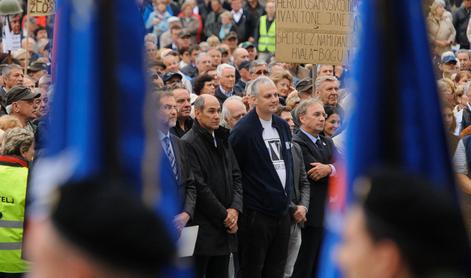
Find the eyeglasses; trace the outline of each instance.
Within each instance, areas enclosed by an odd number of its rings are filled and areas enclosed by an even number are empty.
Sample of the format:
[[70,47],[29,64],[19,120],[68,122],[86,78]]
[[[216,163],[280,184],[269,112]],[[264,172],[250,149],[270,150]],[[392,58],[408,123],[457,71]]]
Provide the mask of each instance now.
[[267,75],[270,73],[266,70],[260,70],[254,73],[257,75]]

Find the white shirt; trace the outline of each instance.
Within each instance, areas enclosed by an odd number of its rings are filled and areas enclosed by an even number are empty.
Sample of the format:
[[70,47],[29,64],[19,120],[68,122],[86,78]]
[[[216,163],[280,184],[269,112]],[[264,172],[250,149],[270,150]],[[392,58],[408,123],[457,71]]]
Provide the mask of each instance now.
[[231,13],[233,17],[234,22],[238,23],[240,20],[243,14],[243,9],[241,9],[243,8],[239,9],[240,10],[236,12],[233,10],[232,9]]
[[286,169],[281,150],[282,150],[282,143],[278,132],[272,125],[272,120],[267,121],[259,119],[261,123],[264,130],[263,131],[262,136],[268,150],[271,160],[280,180],[282,185],[284,189],[286,185]]

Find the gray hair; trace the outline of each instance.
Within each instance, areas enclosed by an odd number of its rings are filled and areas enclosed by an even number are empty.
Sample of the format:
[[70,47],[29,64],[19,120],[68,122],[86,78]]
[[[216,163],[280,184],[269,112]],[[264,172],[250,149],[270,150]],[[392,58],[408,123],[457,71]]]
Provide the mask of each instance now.
[[471,59],[471,51],[467,49],[459,49],[455,54],[455,56],[458,56],[458,54],[467,54],[469,59]]
[[195,112],[196,110],[201,111],[204,109],[205,102],[205,99],[203,95],[197,97],[193,104]]
[[22,69],[19,65],[13,64],[9,64],[11,65],[7,65],[3,67],[2,72],[2,76],[4,77],[9,76],[12,70],[15,69],[22,70]]
[[318,73],[319,75],[321,68],[321,67],[326,66],[331,66],[333,69],[334,67],[333,65],[323,64],[318,64],[316,68],[317,75]]
[[269,78],[265,76],[261,76],[256,79],[250,84],[251,89],[250,90],[250,95],[253,96],[258,97],[258,96],[260,92],[260,86],[263,85],[272,85],[275,87],[276,87],[275,83]]
[[320,76],[322,77],[318,77],[315,81],[315,89],[318,90],[323,83],[327,81],[332,81],[339,82],[337,78],[334,76]]
[[217,66],[216,72],[218,77],[221,77],[224,70],[226,69],[230,69],[234,70],[235,73],[235,67],[231,65],[227,64],[221,64]]
[[251,63],[249,68],[249,72],[252,73],[254,72],[254,70],[256,67],[264,65],[267,66],[267,63],[265,61],[261,60],[257,60],[252,62]]
[[197,56],[195,60],[195,63],[198,64],[199,64],[202,59],[206,56],[208,56],[210,58],[212,57],[206,52],[200,52]]
[[323,103],[317,98],[310,98],[305,100],[304,100],[296,107],[295,112],[296,118],[299,119],[301,115],[304,115],[309,107],[315,104],[319,104],[323,107]]
[[227,108],[227,104],[232,101],[239,102],[245,107],[245,103],[244,105],[243,100],[240,96],[231,96],[225,100],[222,106],[222,110],[221,115],[222,113],[221,120],[221,125],[227,128],[228,128],[228,126],[226,120],[230,115],[231,117],[229,109]]
[[18,128],[14,128],[7,130],[4,134],[2,144],[2,155],[16,155],[21,156],[22,153],[28,151],[31,146],[34,142],[34,134],[30,131],[23,128],[16,127]]
[[12,104],[6,106],[6,110],[7,114],[11,114],[12,108]]

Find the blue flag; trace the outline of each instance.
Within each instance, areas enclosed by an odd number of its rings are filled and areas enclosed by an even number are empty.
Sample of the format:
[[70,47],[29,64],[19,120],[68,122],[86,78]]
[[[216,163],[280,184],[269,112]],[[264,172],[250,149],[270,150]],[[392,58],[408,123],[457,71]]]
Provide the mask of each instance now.
[[[147,85],[144,61],[144,26],[135,1],[121,0],[87,1],[58,0],[56,10],[55,50],[54,81],[55,85],[47,128],[48,132],[45,151],[38,163],[34,176],[37,200],[35,211],[41,211],[42,196],[48,186],[60,184],[66,181],[101,176],[119,179],[135,186],[135,192],[152,201],[151,205],[168,226],[170,233],[177,239],[172,220],[179,211],[175,181],[167,161],[160,162],[159,140],[157,136],[157,107],[147,92]],[[186,277],[188,275],[170,266],[166,271],[168,277]]]
[[[353,114],[348,128],[346,166],[346,204],[350,203],[353,196],[352,191],[354,181],[373,167],[384,166],[392,166],[401,168],[411,173],[426,177],[439,185],[447,186],[444,190],[455,193],[455,186],[445,130],[443,125],[440,101],[437,91],[421,1],[399,0],[395,1],[381,0],[363,0],[360,7],[360,34],[358,42],[358,52],[354,60],[352,92],[355,98]],[[329,222],[320,267],[320,277],[342,277],[332,259],[333,249],[340,239],[338,227]],[[342,216],[337,214],[333,218],[337,224]]]

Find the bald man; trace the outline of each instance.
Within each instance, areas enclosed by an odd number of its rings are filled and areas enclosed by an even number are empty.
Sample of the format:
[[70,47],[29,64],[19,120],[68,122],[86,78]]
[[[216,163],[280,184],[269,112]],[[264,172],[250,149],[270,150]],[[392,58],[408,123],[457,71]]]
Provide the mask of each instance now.
[[195,208],[193,224],[200,226],[194,254],[197,278],[228,277],[228,267],[230,253],[237,252],[237,241],[236,234],[238,230],[238,217],[242,209],[242,195],[241,174],[233,151],[228,142],[229,130],[219,126],[221,107],[217,98],[206,94],[198,97],[194,102],[195,116],[195,121],[190,131],[183,136],[182,140],[186,146],[188,159],[197,182],[198,194],[197,204]]

